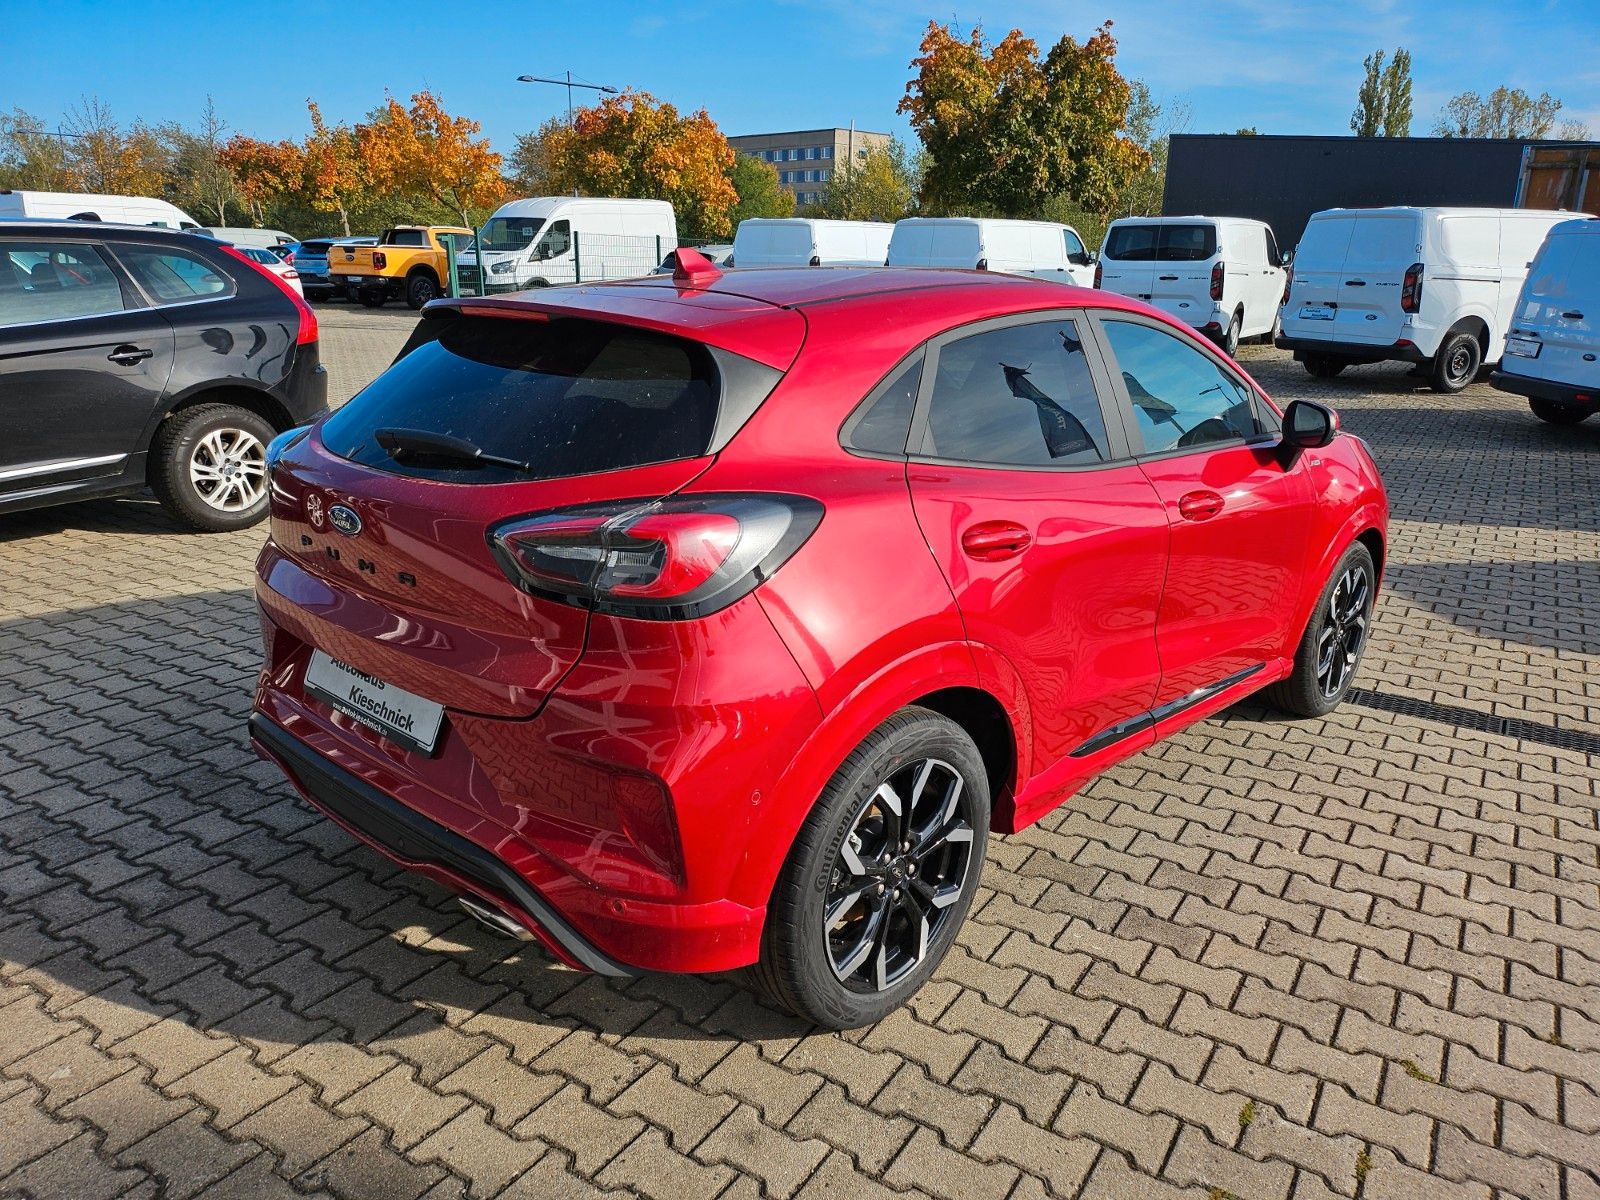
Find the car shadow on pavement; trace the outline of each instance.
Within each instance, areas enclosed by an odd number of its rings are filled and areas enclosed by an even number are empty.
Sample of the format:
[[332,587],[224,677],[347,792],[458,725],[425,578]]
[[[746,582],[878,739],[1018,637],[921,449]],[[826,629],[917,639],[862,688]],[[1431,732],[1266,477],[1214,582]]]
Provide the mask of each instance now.
[[194,530],[180,524],[167,514],[150,492],[146,491],[126,498],[88,500],[0,515],[0,544],[26,538],[70,530],[101,533],[176,534],[194,535]]

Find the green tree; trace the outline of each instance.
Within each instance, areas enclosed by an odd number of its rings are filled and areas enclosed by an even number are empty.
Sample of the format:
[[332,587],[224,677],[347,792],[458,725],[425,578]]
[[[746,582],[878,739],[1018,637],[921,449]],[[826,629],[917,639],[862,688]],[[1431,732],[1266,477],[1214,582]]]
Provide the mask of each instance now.
[[1248,127],[1241,127],[1236,130],[1235,136],[1259,136],[1259,130],[1253,126]]
[[67,190],[72,186],[65,138],[47,129],[41,119],[17,107],[9,114],[0,115],[0,187],[19,189],[52,191]]
[[912,213],[919,185],[920,165],[902,140],[892,136],[887,146],[875,145],[854,162],[846,162],[835,170],[814,210],[817,216],[836,219],[894,222]]
[[1065,35],[1041,58],[1037,44],[1015,29],[993,46],[976,26],[964,40],[947,25],[930,22],[898,111],[906,113],[928,156],[919,198],[926,211],[961,211],[1010,216],[1034,216],[1050,196],[1066,196],[1092,211],[1109,212],[1137,173],[1149,166],[1149,152],[1124,134],[1133,91],[1115,66],[1116,43],[1107,21],[1083,44]]
[[1363,60],[1364,77],[1358,93],[1357,105],[1350,119],[1351,132],[1360,137],[1408,137],[1413,113],[1412,106],[1411,56],[1404,47],[1395,49],[1393,58],[1385,65],[1386,52],[1379,48]]
[[222,158],[228,126],[217,113],[212,98],[208,96],[198,124],[192,129],[173,123],[162,127],[158,132],[171,151],[173,170],[167,182],[168,198],[202,220],[226,227],[230,208],[244,208],[238,197],[237,179]]
[[1453,137],[1532,139],[1546,136],[1553,128],[1562,102],[1545,92],[1535,99],[1521,89],[1500,86],[1486,96],[1470,92],[1460,93],[1448,102],[1435,123],[1434,131],[1437,136]]
[[738,197],[737,202],[729,213],[730,222],[734,228],[746,218],[779,218],[791,216],[795,210],[795,196],[780,185],[777,171],[769,164],[751,154],[736,154],[730,173],[730,180]]

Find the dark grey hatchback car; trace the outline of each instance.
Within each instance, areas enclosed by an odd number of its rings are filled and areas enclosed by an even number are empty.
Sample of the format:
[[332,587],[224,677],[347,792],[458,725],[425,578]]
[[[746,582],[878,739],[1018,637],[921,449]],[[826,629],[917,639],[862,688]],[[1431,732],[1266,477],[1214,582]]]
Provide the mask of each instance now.
[[69,221],[0,221],[0,513],[151,488],[174,518],[202,530],[236,530],[260,521],[267,511],[266,446],[278,433],[313,420],[326,410],[326,375],[318,357],[318,320],[291,286],[225,244],[196,235],[152,228]]

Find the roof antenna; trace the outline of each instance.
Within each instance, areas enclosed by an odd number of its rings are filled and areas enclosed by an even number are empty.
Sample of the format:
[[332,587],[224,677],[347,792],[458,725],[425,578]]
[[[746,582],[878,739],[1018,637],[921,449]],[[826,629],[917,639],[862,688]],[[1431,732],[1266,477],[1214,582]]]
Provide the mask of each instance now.
[[673,279],[678,285],[696,288],[706,288],[722,277],[722,272],[708,259],[698,251],[690,247],[680,247],[674,253]]

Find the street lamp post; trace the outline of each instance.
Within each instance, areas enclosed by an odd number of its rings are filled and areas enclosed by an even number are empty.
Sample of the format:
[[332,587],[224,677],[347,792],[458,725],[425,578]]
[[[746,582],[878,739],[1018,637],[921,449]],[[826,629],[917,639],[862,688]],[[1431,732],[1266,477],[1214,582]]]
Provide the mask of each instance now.
[[589,89],[604,94],[618,94],[617,88],[573,81],[571,70],[564,72],[564,78],[551,78],[522,75],[518,77],[518,82],[531,83],[547,83],[566,87],[569,129],[573,128],[573,104],[572,91],[573,87]]

